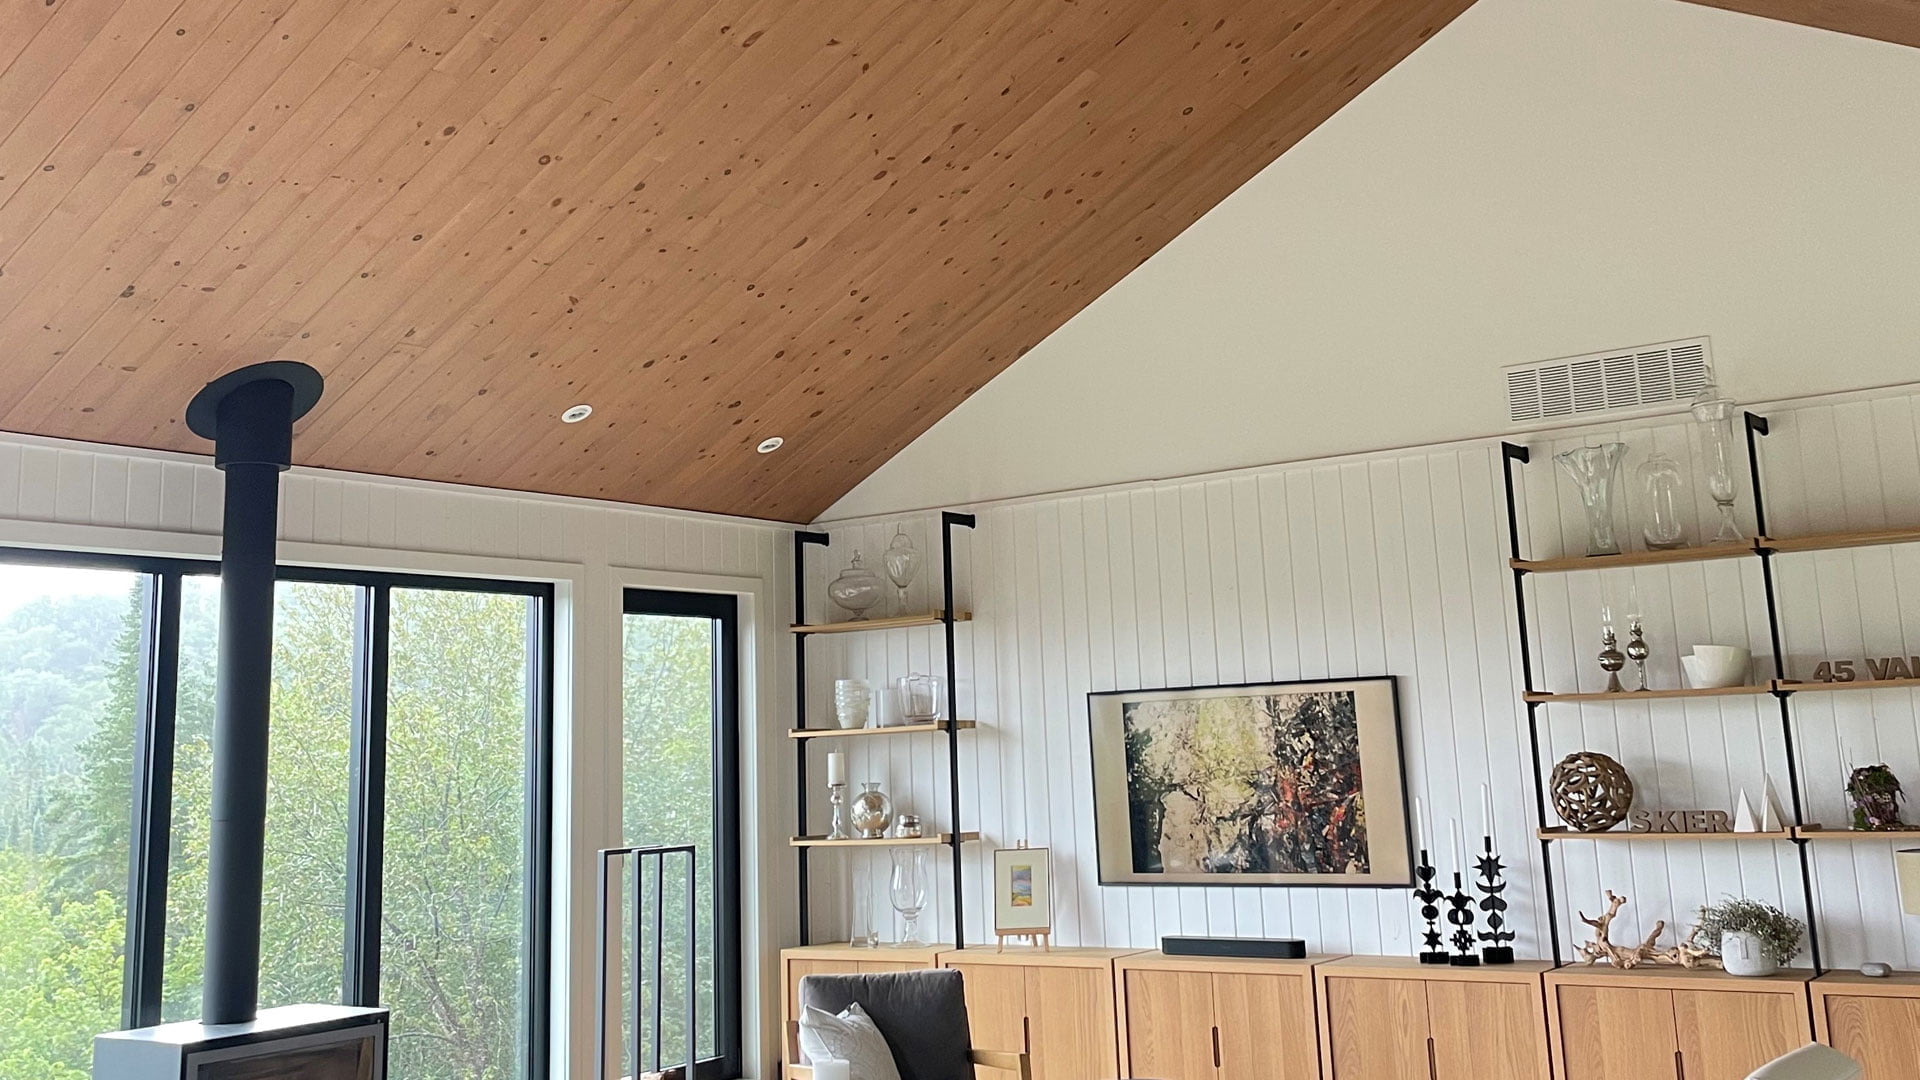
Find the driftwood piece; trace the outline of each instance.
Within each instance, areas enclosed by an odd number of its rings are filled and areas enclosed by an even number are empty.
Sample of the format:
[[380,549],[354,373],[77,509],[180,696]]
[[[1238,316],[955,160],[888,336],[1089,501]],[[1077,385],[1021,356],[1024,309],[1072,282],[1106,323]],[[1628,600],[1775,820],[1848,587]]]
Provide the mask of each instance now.
[[1592,941],[1577,946],[1575,953],[1590,966],[1604,961],[1617,968],[1630,969],[1656,960],[1654,943],[1665,930],[1665,920],[1658,921],[1649,935],[1640,945],[1631,947],[1615,945],[1609,941],[1610,927],[1620,908],[1628,901],[1607,889],[1605,895],[1608,906],[1606,913],[1598,918],[1589,918],[1582,913],[1577,913],[1582,922],[1594,928],[1596,932]]
[[1707,946],[1699,944],[1697,940],[1701,927],[1696,924],[1689,932],[1686,938],[1671,948],[1656,951],[1653,958],[1660,963],[1674,965],[1687,969],[1718,969],[1722,967],[1721,962]]

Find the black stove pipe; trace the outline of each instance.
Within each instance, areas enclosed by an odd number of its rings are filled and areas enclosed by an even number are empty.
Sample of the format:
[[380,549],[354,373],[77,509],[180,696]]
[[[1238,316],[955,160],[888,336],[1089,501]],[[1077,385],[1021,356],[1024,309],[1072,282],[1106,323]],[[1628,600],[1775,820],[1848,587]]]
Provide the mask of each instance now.
[[186,414],[190,429],[215,443],[215,465],[225,473],[220,620],[218,642],[206,946],[201,1022],[207,1024],[243,1023],[257,1018],[278,506],[279,474],[290,466],[293,422],[310,410],[321,394],[321,378],[313,368],[296,362],[274,361],[237,370],[209,384],[194,399]]

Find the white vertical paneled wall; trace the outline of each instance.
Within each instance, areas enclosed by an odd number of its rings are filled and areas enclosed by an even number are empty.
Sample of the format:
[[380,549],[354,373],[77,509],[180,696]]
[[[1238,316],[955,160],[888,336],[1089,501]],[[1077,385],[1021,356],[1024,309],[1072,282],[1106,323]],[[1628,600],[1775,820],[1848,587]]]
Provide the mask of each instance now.
[[[788,790],[783,715],[792,669],[784,622],[792,607],[786,526],[644,508],[297,469],[282,479],[281,558],[287,562],[555,582],[558,600],[555,849],[566,852],[565,871],[556,870],[554,903],[563,923],[555,928],[554,1075],[587,1075],[592,1035],[595,850],[620,843],[621,740],[620,735],[621,590],[629,585],[736,592],[753,622],[742,656],[754,683],[743,696],[747,722],[743,790]],[[218,554],[222,490],[221,475],[200,459],[0,435],[0,545],[208,557]],[[773,953],[798,927],[784,900],[763,905],[762,898],[791,896],[794,876],[785,840],[788,799],[767,798],[746,816],[748,947],[762,956],[761,970],[747,984],[749,1060],[770,1068],[778,1047],[777,1011],[757,1008],[760,1000],[776,1000]],[[780,766],[764,776],[758,767],[768,760]]]
[[[1425,800],[1440,832],[1455,814],[1477,835],[1480,785],[1491,784],[1499,844],[1513,870],[1512,915],[1523,956],[1546,954],[1548,918],[1557,919],[1564,947],[1586,935],[1574,912],[1597,910],[1605,888],[1631,897],[1616,934],[1645,933],[1658,918],[1684,927],[1702,902],[1747,895],[1801,914],[1799,861],[1782,842],[1562,843],[1552,849],[1561,910],[1545,911],[1513,605],[1499,446],[1477,442],[980,506],[977,534],[960,533],[955,578],[975,621],[958,631],[961,713],[983,725],[962,739],[963,822],[987,837],[966,856],[967,939],[990,935],[990,850],[1022,839],[1052,848],[1060,942],[1149,947],[1167,932],[1304,936],[1319,950],[1406,954],[1418,945],[1413,906],[1404,890],[1100,887],[1095,866],[1085,694],[1101,690],[1384,674],[1399,676],[1409,790]],[[1677,656],[1699,642],[1749,645],[1758,679],[1772,674],[1761,564],[1745,559],[1526,578],[1536,687],[1559,691],[1601,689],[1598,631],[1601,604],[1643,609],[1654,686],[1681,686]],[[1774,433],[1760,442],[1771,532],[1784,535],[1920,522],[1920,420],[1909,392],[1884,392],[1769,406]],[[1541,709],[1542,766],[1580,748],[1612,753],[1633,773],[1644,807],[1729,809],[1743,788],[1755,799],[1768,775],[1790,799],[1778,703],[1759,696]],[[1920,654],[1920,546],[1779,557],[1776,562],[1788,676],[1806,678],[1819,658]],[[1534,461],[1518,471],[1523,554],[1539,557],[1583,551],[1584,522],[1576,491],[1550,459],[1568,447],[1616,438],[1629,444],[1617,521],[1624,544],[1639,549],[1642,497],[1634,470],[1657,449],[1687,470],[1696,541],[1713,508],[1699,477],[1700,432],[1682,417],[1527,437]],[[1883,761],[1920,786],[1920,725],[1911,691],[1795,697],[1792,701],[1809,821],[1844,822],[1843,764]],[[1869,958],[1920,967],[1920,922],[1898,915],[1889,840],[1813,846],[1821,930],[1829,966],[1853,966]],[[943,665],[937,629],[852,636],[811,647],[809,707],[814,723],[830,723],[832,677],[839,673],[880,682]],[[848,747],[853,779],[879,779],[902,805],[947,828],[945,742],[914,735]],[[858,546],[873,559],[900,526],[930,558],[911,606],[938,605],[937,525],[930,515],[826,524],[832,553],[810,556],[811,617],[827,617],[822,588]],[[853,893],[864,892],[891,934],[884,856],[817,855],[814,927],[818,936],[844,935]],[[930,930],[950,939],[951,898],[943,887],[930,910]],[[1755,528],[1743,470],[1738,508],[1745,530]]]

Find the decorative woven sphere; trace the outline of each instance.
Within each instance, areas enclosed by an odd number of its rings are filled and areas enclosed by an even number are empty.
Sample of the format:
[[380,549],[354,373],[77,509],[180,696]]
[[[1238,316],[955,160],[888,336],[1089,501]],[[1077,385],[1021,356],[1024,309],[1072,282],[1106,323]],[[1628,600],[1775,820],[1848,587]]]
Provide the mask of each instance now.
[[1625,819],[1633,801],[1634,786],[1624,767],[1607,755],[1594,752],[1576,752],[1562,759],[1552,770],[1550,781],[1551,799],[1556,812],[1573,829],[1584,832],[1602,832],[1610,829]]

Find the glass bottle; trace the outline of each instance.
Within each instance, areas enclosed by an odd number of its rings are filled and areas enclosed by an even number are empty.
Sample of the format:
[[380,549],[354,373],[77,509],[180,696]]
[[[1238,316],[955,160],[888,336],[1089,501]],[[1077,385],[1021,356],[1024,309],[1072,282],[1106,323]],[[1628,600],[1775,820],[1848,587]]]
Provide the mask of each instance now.
[[1685,547],[1687,542],[1681,516],[1684,482],[1680,466],[1671,457],[1657,452],[1638,467],[1636,473],[1645,496],[1649,519],[1641,530],[1648,550],[1667,550]]
[[1732,399],[1721,395],[1710,371],[1706,381],[1691,403],[1691,414],[1701,426],[1708,490],[1720,515],[1718,527],[1709,544],[1740,543],[1744,541],[1735,516],[1736,480],[1738,470],[1736,460],[1738,451],[1732,423],[1738,407]]
[[902,916],[905,923],[903,935],[897,946],[903,948],[925,947],[926,943],[918,936],[917,920],[926,903],[930,873],[930,857],[928,848],[921,846],[896,848],[892,853],[892,868],[890,897],[893,908]]

